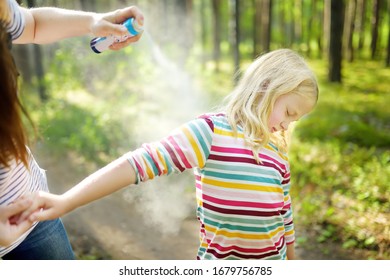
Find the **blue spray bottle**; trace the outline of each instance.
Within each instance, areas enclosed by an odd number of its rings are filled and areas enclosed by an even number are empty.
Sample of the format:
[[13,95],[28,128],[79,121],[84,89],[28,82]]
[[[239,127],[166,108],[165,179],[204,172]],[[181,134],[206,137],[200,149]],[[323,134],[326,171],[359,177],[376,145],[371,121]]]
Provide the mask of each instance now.
[[127,29],[129,33],[130,34],[120,37],[111,35],[107,37],[98,37],[91,40],[90,45],[91,49],[96,53],[100,53],[108,49],[113,43],[118,42],[124,41],[130,37],[136,36],[137,35],[143,31],[143,26],[139,25],[137,21],[133,18],[128,18],[123,24]]

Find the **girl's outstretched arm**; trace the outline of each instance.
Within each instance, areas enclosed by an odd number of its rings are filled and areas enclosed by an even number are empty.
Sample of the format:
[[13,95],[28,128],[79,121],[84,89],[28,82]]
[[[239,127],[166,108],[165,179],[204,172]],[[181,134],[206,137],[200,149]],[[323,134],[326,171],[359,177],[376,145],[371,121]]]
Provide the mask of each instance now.
[[136,179],[136,175],[133,168],[125,157],[121,157],[94,173],[66,192],[62,195],[58,195],[42,192],[33,194],[33,205],[21,215],[19,222],[29,219],[31,221],[37,221],[55,219],[79,207],[99,199],[131,184],[135,183]]
[[47,193],[42,193],[34,194],[34,205],[22,215],[20,221],[29,217],[31,221],[36,220],[44,220],[57,218],[81,206],[101,198],[129,185],[138,183],[153,179],[159,176],[182,172],[187,169],[204,166],[206,160],[210,151],[212,138],[212,130],[208,122],[203,117],[189,122],[176,129],[168,136],[157,142],[143,144],[139,149],[129,152],[88,177],[71,189],[59,196]]

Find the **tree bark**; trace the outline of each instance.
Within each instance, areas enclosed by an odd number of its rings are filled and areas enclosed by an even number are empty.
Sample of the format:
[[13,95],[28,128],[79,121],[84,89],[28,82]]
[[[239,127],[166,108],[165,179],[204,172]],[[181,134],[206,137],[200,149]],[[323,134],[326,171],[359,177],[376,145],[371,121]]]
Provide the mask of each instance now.
[[323,40],[322,49],[324,56],[325,57],[329,55],[329,48],[331,33],[331,29],[330,31],[331,25],[331,1],[333,0],[325,0],[324,4],[323,19]]
[[[387,51],[386,63],[386,67],[390,67],[390,29],[389,27],[388,34]],[[388,25],[390,28],[390,0],[388,0],[388,13],[387,11],[388,17]]]
[[344,38],[345,40],[344,45],[345,55],[348,62],[352,62],[354,58],[353,37],[354,31],[354,27],[356,11],[356,0],[348,0],[347,9],[346,8],[345,18],[344,31],[345,35]]
[[239,0],[230,0],[231,17],[230,18],[230,30],[231,44],[234,61],[234,81],[236,84],[239,78],[238,74],[240,67],[240,53],[239,49],[240,41],[240,19],[239,14],[240,16],[240,11]]
[[344,14],[344,0],[331,0],[331,10],[330,14],[331,18],[330,23],[330,31],[329,54],[329,73],[328,78],[330,82],[335,82],[342,83],[342,38],[343,34]]
[[[41,47],[40,45],[34,44],[33,47],[33,52],[34,64],[33,66],[35,70],[34,71],[36,75],[38,91],[39,96],[41,101],[46,101],[48,98],[46,87],[44,83],[44,79],[45,73],[43,63],[43,56],[42,52]],[[27,0],[27,4],[29,8],[37,6],[35,4],[35,0]]]
[[380,0],[373,0],[373,15],[371,23],[371,32],[372,36],[371,45],[371,58],[374,59],[375,59],[377,52],[377,45],[379,36],[379,32],[380,12]]
[[356,28],[357,32],[359,36],[359,40],[358,47],[359,52],[362,51],[362,50],[364,46],[364,42],[365,36],[364,32],[366,20],[366,0],[358,0],[357,3],[357,8],[356,15],[357,13]]
[[212,0],[213,20],[213,59],[215,63],[215,71],[219,73],[219,65],[221,52],[220,49],[221,37],[220,39],[221,27],[220,23],[221,21],[220,0]]
[[261,22],[261,39],[262,51],[267,52],[270,50],[271,32],[272,12],[272,0],[264,0],[261,2],[262,6],[261,13],[262,11]]
[[254,40],[253,43],[253,57],[256,58],[259,54],[261,51],[261,37],[260,39],[261,31],[261,18],[262,12],[261,1],[263,0],[254,0],[254,1],[253,5],[255,10],[254,15],[253,22],[254,20],[253,35]]

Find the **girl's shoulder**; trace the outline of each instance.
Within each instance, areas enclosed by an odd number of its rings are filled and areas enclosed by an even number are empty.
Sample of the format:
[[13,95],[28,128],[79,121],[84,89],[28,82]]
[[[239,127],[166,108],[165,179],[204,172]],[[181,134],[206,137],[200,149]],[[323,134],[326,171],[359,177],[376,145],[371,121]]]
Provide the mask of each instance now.
[[214,127],[224,126],[228,125],[228,120],[226,114],[223,112],[219,112],[215,113],[205,113],[199,116],[198,115],[198,119],[204,119],[208,124],[213,126]]

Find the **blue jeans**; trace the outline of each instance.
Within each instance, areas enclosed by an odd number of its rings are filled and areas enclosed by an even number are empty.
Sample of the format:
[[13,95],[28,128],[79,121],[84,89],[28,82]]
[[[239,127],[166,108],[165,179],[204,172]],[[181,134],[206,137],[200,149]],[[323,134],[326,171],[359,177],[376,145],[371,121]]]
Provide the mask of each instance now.
[[27,237],[24,241],[13,250],[1,258],[5,260],[73,260],[75,257],[70,243],[67,236],[66,231],[60,219],[40,222]]

